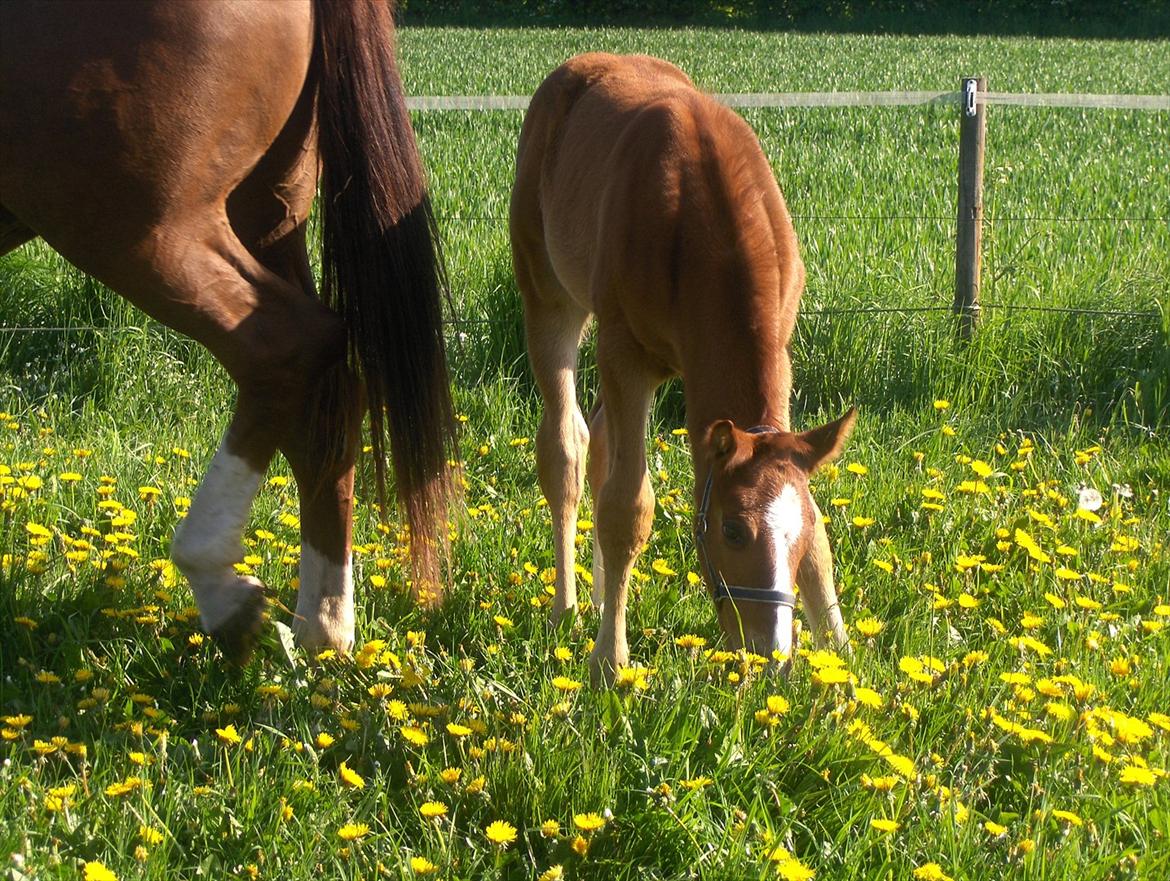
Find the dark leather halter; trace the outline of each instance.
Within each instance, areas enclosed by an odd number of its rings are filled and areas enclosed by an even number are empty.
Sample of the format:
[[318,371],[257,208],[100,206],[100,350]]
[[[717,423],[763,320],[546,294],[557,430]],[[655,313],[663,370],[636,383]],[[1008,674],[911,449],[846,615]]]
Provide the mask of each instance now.
[[[712,467],[707,476],[695,524],[695,534],[696,544],[711,586],[713,600],[717,603],[724,600],[757,602],[794,608],[796,600],[795,594],[791,590],[777,588],[767,589],[728,584],[712,563],[705,542],[705,536],[708,529],[708,510],[712,491],[714,467]],[[749,434],[775,433],[777,429],[767,426],[757,426],[747,430]]]

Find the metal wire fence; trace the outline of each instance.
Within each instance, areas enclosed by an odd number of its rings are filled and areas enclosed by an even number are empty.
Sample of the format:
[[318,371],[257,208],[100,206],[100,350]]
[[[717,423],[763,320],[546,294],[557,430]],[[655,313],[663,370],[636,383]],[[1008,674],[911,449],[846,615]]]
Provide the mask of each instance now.
[[[1030,107],[1101,109],[1170,112],[1170,95],[1103,95],[1060,93],[1014,93],[983,91],[965,94],[961,91],[846,91],[838,92],[716,94],[715,98],[733,108],[813,108],[936,105],[962,105],[964,101]],[[419,96],[408,98],[409,109],[419,112],[461,112],[522,111],[528,107],[529,96]],[[1017,223],[1113,223],[1170,225],[1170,215],[1153,212],[1131,215],[1079,215],[1047,214],[988,216],[983,220],[990,225]],[[1159,319],[1157,310],[1124,310],[982,302],[979,309],[1145,319]],[[955,222],[955,215],[923,214],[847,214],[806,213],[792,215],[795,222]],[[801,316],[818,317],[953,312],[952,305],[872,306],[801,309]],[[140,332],[139,328],[86,325],[48,326],[0,326],[0,336],[29,333]],[[465,223],[508,224],[505,216],[475,213],[460,213],[441,216],[440,224]],[[507,323],[502,319],[461,318],[447,321],[449,327],[467,327]]]

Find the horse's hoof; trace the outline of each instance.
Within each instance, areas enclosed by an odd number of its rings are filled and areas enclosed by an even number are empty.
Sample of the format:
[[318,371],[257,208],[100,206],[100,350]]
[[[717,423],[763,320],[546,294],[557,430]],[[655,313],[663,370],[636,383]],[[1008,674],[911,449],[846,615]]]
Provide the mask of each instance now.
[[547,620],[547,626],[550,631],[556,631],[564,629],[570,629],[577,616],[578,608],[576,604],[571,605],[564,607],[559,607],[554,604],[549,613]]
[[621,668],[629,666],[628,652],[607,652],[599,653],[596,649],[591,653],[589,662],[590,672],[590,680],[592,688],[611,688],[614,684]]
[[263,588],[253,587],[232,615],[210,633],[230,663],[240,667],[246,665],[255,650],[257,639],[263,623],[266,603]]
[[305,629],[296,627],[294,622],[293,632],[295,643],[312,659],[326,651],[333,651],[340,655],[349,655],[353,651],[355,644],[355,638],[352,634],[348,636],[328,635],[321,631],[310,633]]

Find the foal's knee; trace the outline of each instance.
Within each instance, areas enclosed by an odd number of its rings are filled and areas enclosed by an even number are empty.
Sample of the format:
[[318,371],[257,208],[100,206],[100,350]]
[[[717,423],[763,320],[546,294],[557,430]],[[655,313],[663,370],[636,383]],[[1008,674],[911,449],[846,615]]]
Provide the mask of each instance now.
[[647,479],[644,477],[631,493],[630,488],[616,485],[618,481],[611,478],[604,484],[598,504],[598,539],[607,560],[625,557],[631,557],[639,553],[649,537],[653,518],[654,498]]

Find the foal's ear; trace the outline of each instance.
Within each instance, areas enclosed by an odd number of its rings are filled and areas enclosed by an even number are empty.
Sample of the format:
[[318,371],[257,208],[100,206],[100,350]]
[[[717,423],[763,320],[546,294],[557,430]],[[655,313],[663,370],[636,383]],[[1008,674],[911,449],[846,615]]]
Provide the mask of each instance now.
[[843,416],[823,426],[801,433],[797,436],[808,448],[807,469],[810,474],[822,465],[832,461],[839,456],[854,427],[858,411],[854,405]]
[[735,450],[736,444],[734,433],[734,424],[729,420],[724,419],[714,422],[708,430],[706,438],[706,446],[711,452],[712,457],[717,460],[727,457]]

